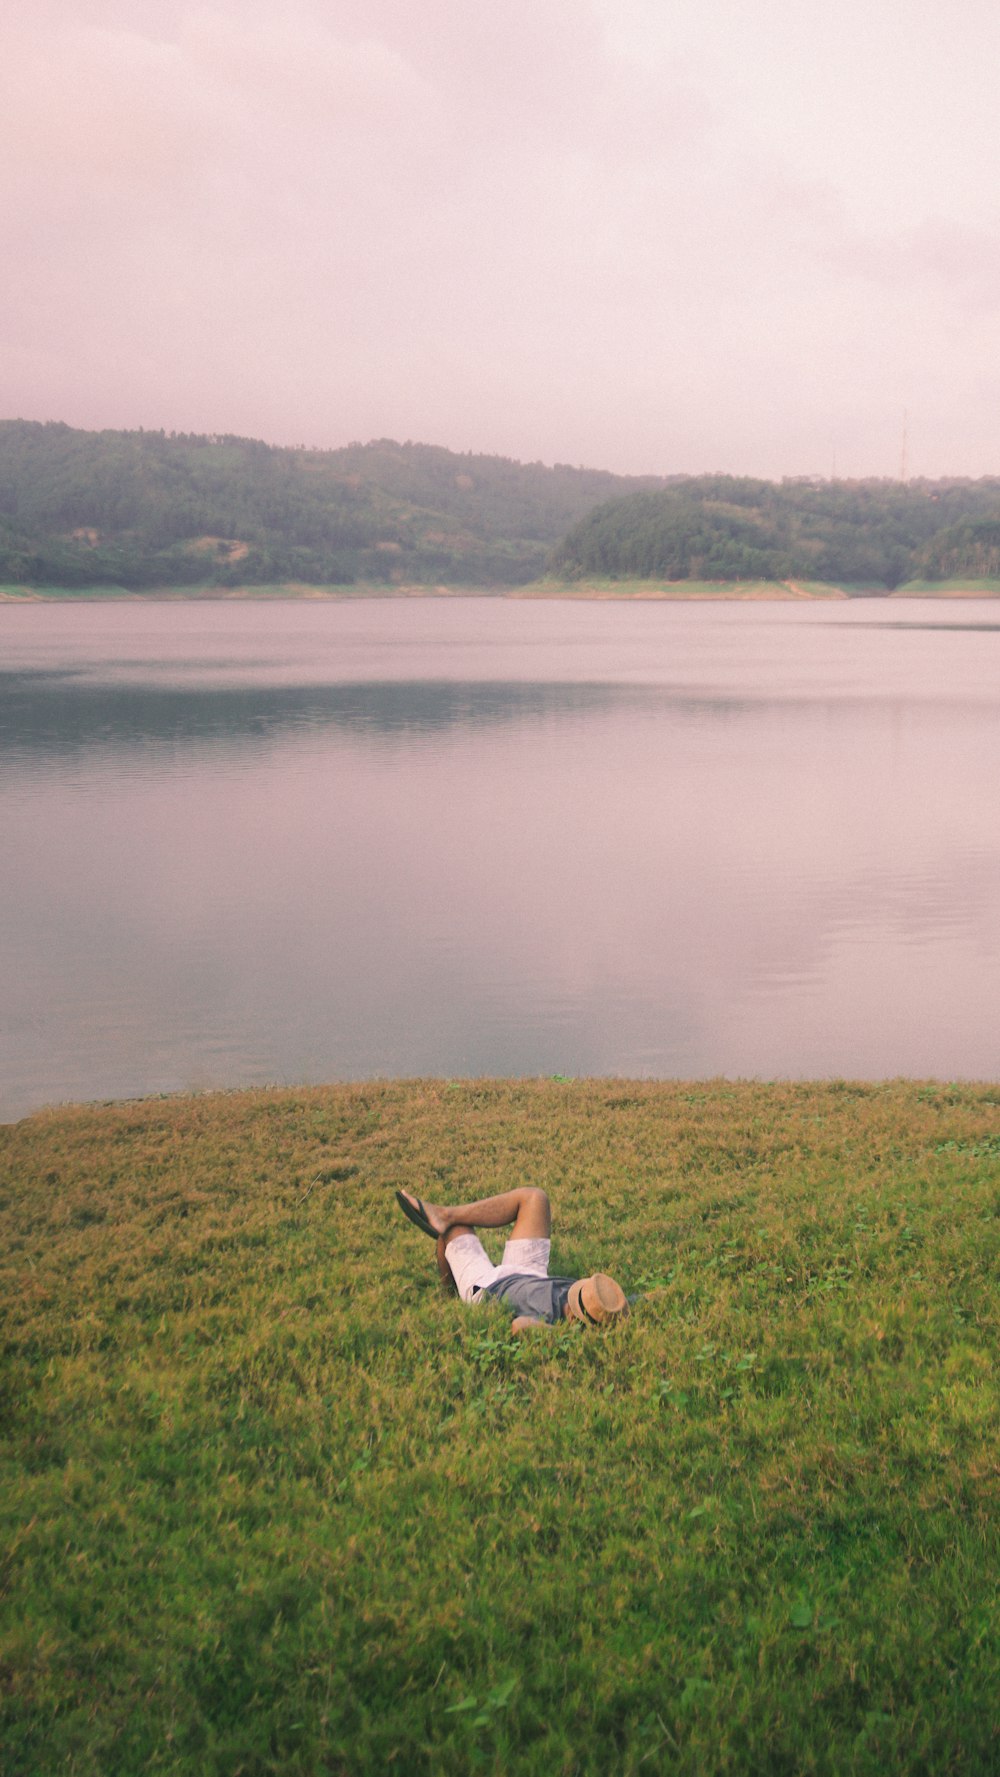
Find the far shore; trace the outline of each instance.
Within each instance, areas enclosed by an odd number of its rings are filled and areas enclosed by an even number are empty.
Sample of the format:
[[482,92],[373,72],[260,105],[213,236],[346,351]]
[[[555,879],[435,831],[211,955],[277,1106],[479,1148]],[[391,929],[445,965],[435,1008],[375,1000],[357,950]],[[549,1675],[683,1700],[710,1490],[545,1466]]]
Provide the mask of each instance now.
[[799,581],[751,582],[669,581],[658,579],[596,579],[565,581],[545,579],[521,585],[478,586],[391,582],[320,586],[297,582],[229,587],[161,587],[140,591],[111,586],[76,589],[48,586],[0,585],[0,603],[185,602],[189,603],[282,601],[341,602],[359,600],[488,598],[493,599],[607,602],[800,602],[860,599],[991,599],[1000,597],[1000,578],[937,583],[913,582],[895,589]]

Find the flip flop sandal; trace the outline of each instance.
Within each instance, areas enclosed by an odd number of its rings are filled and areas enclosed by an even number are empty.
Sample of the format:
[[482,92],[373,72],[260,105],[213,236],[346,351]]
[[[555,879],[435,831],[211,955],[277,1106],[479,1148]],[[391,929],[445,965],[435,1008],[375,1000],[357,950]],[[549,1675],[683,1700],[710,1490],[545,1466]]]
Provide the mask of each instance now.
[[436,1240],[438,1236],[438,1230],[433,1228],[426,1214],[421,1200],[417,1199],[414,1205],[401,1191],[397,1190],[395,1194],[397,1203],[407,1219],[423,1232]]

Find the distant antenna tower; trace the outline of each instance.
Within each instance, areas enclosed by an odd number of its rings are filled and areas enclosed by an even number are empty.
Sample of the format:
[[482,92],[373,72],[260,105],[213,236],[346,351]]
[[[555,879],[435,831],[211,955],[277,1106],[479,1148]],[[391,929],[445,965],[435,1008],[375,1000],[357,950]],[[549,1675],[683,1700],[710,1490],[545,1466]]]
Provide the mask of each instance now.
[[900,481],[906,483],[908,476],[908,411],[904,409],[902,432],[900,470]]

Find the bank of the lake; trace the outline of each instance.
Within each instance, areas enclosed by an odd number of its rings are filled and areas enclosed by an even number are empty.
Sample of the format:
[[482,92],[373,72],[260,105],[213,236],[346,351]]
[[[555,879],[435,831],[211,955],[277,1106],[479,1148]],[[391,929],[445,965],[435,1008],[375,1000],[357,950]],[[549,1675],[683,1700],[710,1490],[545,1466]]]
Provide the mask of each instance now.
[[[1000,1088],[991,1085],[604,1081],[385,1082],[57,1108],[0,1129],[0,1242],[4,1411],[0,1727],[5,1771],[562,1772],[994,1772],[998,1762],[996,1577],[1000,1427],[997,1398]],[[430,1245],[394,1209],[395,1187],[451,1198],[516,1182],[545,1185],[555,1205],[555,1269],[609,1268],[639,1297],[629,1324],[607,1337],[569,1328],[514,1342],[502,1316],[478,1315],[437,1292]]]
[[547,579],[522,585],[492,587],[396,582],[320,586],[292,583],[223,587],[215,585],[152,588],[141,592],[118,588],[0,587],[0,602],[60,601],[83,603],[112,599],[146,603],[152,601],[236,601],[287,600],[337,601],[361,599],[470,598],[649,601],[666,600],[792,600],[847,597],[843,588],[768,582],[674,582],[646,580],[563,581]]
[[0,586],[0,603],[62,601],[80,604],[110,600],[141,603],[161,601],[224,602],[283,600],[331,601],[430,598],[498,598],[573,601],[778,601],[841,600],[851,598],[1000,598],[1000,578],[950,583],[913,582],[889,592],[885,587],[843,586],[817,582],[787,581],[671,581],[652,579],[597,579],[563,580],[548,578],[521,585],[478,586],[400,582],[359,582],[346,585],[315,585],[299,582],[223,587],[217,585],[161,587],[138,591],[116,586],[75,588],[51,586]]

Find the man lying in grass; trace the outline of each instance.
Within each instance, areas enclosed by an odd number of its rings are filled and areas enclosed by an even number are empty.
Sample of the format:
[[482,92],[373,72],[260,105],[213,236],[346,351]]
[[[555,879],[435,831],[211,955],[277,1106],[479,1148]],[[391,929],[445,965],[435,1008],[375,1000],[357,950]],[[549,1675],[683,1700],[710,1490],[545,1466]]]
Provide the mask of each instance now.
[[[515,1312],[511,1330],[517,1333],[569,1319],[592,1325],[611,1324],[628,1314],[628,1303],[620,1286],[608,1275],[599,1272],[585,1278],[548,1276],[551,1226],[550,1202],[544,1189],[526,1186],[457,1207],[429,1204],[402,1190],[395,1193],[400,1208],[412,1223],[437,1241],[438,1269],[444,1281],[451,1281],[464,1303],[474,1304],[496,1300]],[[500,1265],[494,1266],[474,1230],[512,1225]]]

